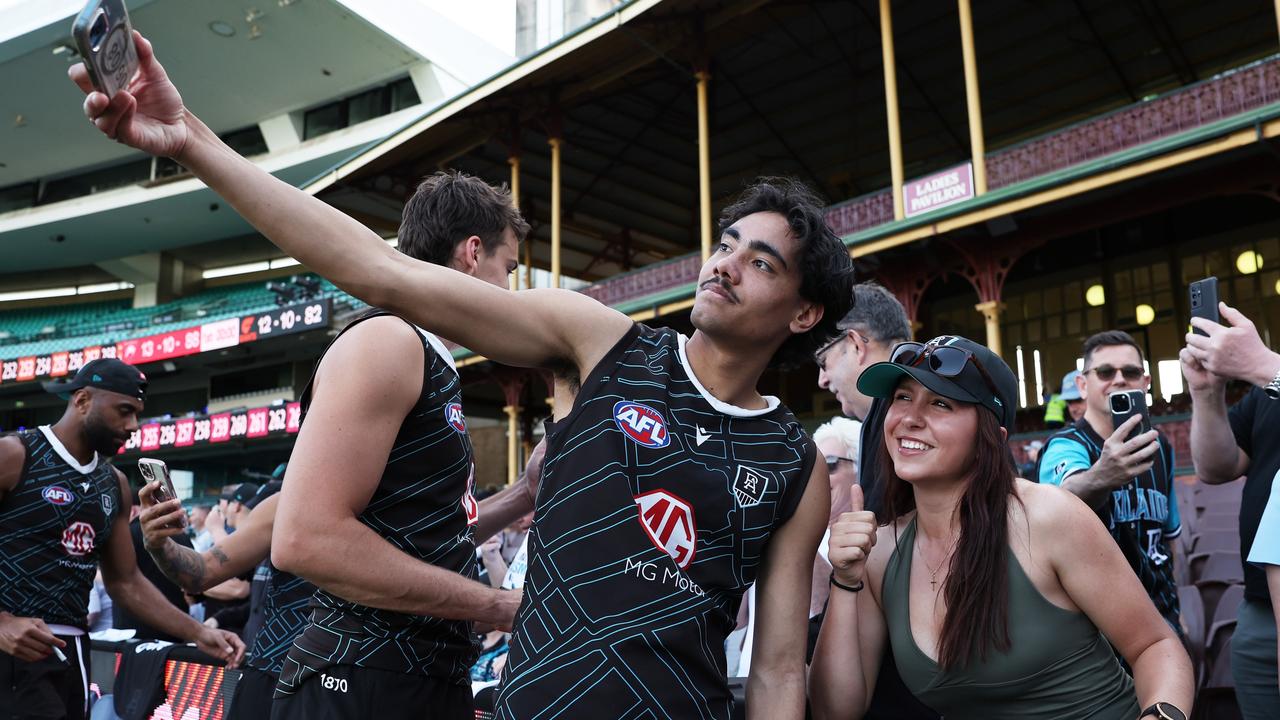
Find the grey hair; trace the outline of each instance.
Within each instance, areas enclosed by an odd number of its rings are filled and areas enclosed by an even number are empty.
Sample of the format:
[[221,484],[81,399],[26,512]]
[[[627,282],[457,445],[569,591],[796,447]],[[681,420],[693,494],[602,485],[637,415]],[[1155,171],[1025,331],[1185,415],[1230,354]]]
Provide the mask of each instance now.
[[856,469],[858,464],[860,449],[861,431],[862,425],[860,421],[838,416],[816,428],[812,437],[815,444],[829,438],[840,443],[853,461]]
[[889,346],[912,339],[910,323],[904,308],[897,298],[886,287],[874,282],[862,282],[854,285],[854,306],[837,324],[837,328],[841,330],[855,329],[868,335],[878,343]]

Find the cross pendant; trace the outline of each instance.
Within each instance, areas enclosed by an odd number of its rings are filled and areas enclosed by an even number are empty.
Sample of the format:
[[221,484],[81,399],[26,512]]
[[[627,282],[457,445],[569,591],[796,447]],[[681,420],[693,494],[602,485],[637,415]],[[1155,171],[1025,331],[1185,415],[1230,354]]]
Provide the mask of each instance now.
[[932,590],[936,592],[936,580],[931,580],[931,586]]

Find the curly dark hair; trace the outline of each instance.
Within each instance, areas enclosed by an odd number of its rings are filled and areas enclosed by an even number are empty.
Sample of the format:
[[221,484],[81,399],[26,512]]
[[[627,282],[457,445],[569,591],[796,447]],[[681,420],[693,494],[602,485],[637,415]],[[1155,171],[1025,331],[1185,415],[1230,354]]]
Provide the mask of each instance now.
[[399,250],[412,258],[446,266],[457,244],[473,235],[480,237],[486,252],[491,253],[501,245],[503,232],[510,227],[519,243],[525,239],[530,227],[513,204],[509,189],[505,184],[495,187],[481,179],[455,170],[434,172],[423,180],[404,207],[399,234]]
[[801,297],[824,307],[822,319],[807,332],[791,336],[778,349],[771,360],[770,366],[784,369],[798,366],[812,359],[813,352],[828,338],[837,333],[837,324],[854,305],[854,268],[846,246],[825,222],[823,202],[815,192],[797,179],[786,177],[761,177],[746,189],[738,199],[723,210],[719,223],[720,233],[743,217],[759,212],[774,212],[785,218],[792,234],[800,242]]

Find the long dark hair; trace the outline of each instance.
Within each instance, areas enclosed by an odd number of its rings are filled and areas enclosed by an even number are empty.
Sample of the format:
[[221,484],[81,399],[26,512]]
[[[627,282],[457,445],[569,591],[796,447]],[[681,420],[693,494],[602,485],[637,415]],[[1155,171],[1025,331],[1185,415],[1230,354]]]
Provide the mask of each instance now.
[[[943,587],[947,610],[939,642],[939,665],[946,670],[965,666],[975,656],[984,663],[990,649],[1007,652],[1011,645],[1008,627],[1008,508],[1014,489],[1016,474],[1000,423],[991,412],[978,407],[974,462],[959,507],[960,533]],[[916,508],[912,486],[896,474],[886,440],[882,438],[881,471],[888,480],[884,487],[886,516],[890,523]]]

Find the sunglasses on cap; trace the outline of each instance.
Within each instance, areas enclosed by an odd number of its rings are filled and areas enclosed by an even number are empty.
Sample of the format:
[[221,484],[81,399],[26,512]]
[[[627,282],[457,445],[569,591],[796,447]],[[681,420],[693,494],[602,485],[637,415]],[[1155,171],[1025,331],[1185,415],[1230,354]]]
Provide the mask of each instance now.
[[1139,381],[1145,374],[1145,370],[1141,367],[1133,365],[1127,365],[1121,368],[1116,368],[1109,365],[1103,365],[1083,371],[1086,374],[1091,373],[1095,373],[1099,380],[1103,382],[1109,382],[1113,380],[1118,372],[1128,381]]
[[960,375],[967,364],[971,363],[977,369],[988,389],[998,397],[999,393],[998,387],[974,354],[964,349],[950,346],[938,345],[935,339],[927,344],[915,342],[904,342],[895,347],[889,362],[910,367],[924,366],[940,377],[954,378]]

